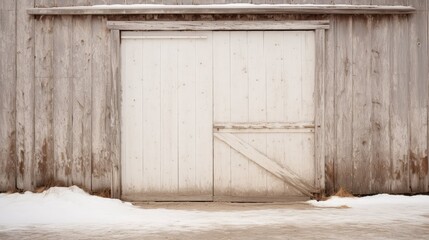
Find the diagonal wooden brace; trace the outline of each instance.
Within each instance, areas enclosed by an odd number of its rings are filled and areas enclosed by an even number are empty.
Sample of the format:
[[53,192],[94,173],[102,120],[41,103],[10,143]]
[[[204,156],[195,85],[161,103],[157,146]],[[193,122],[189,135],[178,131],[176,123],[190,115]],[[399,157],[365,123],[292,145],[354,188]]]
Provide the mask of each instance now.
[[317,189],[301,180],[298,174],[297,174],[290,169],[284,166],[280,165],[265,155],[261,153],[250,145],[239,138],[230,133],[214,133],[215,137],[227,144],[238,152],[266,170],[290,185],[302,193],[310,197],[315,196],[312,194],[320,192]]

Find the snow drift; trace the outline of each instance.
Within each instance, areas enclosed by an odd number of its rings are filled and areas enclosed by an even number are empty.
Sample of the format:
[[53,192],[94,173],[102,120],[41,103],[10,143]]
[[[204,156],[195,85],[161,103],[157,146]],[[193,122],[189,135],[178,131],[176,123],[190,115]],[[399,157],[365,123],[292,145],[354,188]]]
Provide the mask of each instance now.
[[138,229],[143,232],[176,231],[185,231],[219,229],[225,226],[238,227],[284,224],[291,226],[329,226],[333,224],[383,224],[409,222],[419,225],[429,225],[429,196],[415,196],[411,197],[403,196],[381,195],[359,198],[340,198],[334,197],[324,202],[308,201],[313,207],[303,208],[271,208],[268,204],[266,209],[231,211],[209,211],[158,209],[144,209],[119,200],[103,198],[91,195],[74,186],[67,188],[54,187],[42,193],[6,194],[0,194],[0,230],[15,229],[25,227],[47,227],[52,228],[71,227],[96,228],[113,226],[117,229]]

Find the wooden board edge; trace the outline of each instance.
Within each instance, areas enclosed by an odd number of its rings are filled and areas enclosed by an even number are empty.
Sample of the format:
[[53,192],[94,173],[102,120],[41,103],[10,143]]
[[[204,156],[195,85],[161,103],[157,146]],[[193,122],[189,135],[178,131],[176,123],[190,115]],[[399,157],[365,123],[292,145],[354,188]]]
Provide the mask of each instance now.
[[336,5],[332,4],[316,5],[282,4],[268,4],[266,5],[230,6],[208,5],[183,5],[179,6],[163,5],[155,6],[151,5],[139,7],[118,6],[110,7],[75,6],[71,7],[32,8],[27,8],[27,13],[31,15],[125,15],[148,14],[410,14],[416,11],[415,7],[407,6],[392,6],[358,5]]
[[113,142],[111,151],[112,151],[111,157],[112,165],[112,198],[120,198],[121,194],[121,149],[120,136],[121,132],[120,125],[120,100],[121,96],[120,91],[121,82],[120,75],[120,30],[111,30],[111,77],[112,87],[111,92],[112,96],[111,100],[112,114],[112,134],[111,139]]
[[324,121],[325,109],[324,111],[325,101],[324,79],[325,71],[325,30],[316,30],[315,33],[316,54],[315,79],[315,126],[317,126],[315,129],[315,164],[316,168],[315,185],[319,192],[323,193],[325,190],[325,177],[324,138],[325,125]]
[[107,29],[124,30],[150,30],[173,31],[205,31],[210,30],[214,31],[219,30],[304,30],[325,29],[329,29],[329,20],[297,20],[293,21],[107,21]]

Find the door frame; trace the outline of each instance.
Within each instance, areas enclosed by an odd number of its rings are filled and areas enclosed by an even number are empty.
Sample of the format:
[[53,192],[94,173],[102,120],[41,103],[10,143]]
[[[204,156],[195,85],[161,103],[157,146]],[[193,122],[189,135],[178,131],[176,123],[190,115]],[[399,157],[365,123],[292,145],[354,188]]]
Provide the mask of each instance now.
[[319,194],[324,192],[325,186],[324,131],[325,131],[324,120],[324,103],[325,95],[324,87],[325,65],[325,30],[329,29],[329,20],[295,20],[291,21],[107,21],[107,27],[110,31],[110,57],[111,76],[110,74],[112,111],[111,122],[111,136],[112,141],[111,150],[112,172],[111,195],[114,198],[121,198],[121,108],[122,98],[120,46],[121,42],[121,31],[234,31],[265,30],[292,31],[306,30],[315,32],[315,94],[314,96],[315,104],[315,181],[314,185]]

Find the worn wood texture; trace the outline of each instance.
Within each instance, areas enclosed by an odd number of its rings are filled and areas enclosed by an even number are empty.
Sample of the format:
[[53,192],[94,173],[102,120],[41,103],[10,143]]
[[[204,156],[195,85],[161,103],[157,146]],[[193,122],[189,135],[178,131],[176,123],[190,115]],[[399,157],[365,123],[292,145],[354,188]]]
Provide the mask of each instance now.
[[[72,17],[68,16],[61,16],[54,19],[53,26],[53,61],[52,65],[53,69],[53,138],[54,142],[55,180],[67,185],[72,184],[72,149],[73,103],[73,84],[72,73],[73,75],[72,62]],[[68,4],[65,2],[56,2],[56,4]]]
[[325,30],[316,30],[315,35],[315,57],[316,61],[315,68],[315,75],[314,80],[315,84],[314,91],[314,107],[315,115],[314,113],[316,130],[315,133],[315,157],[315,180],[314,184],[320,193],[325,191],[325,145],[324,141],[325,139],[325,115],[324,117],[325,109],[325,73],[324,75],[326,67],[325,62],[325,55],[326,45],[325,34]]
[[409,43],[410,49],[408,50],[410,55],[409,68],[409,108],[410,142],[409,150],[410,154],[409,164],[410,192],[428,192],[428,186],[429,177],[428,168],[428,155],[427,151],[428,139],[428,130],[427,126],[428,116],[428,68],[429,64],[428,57],[428,32],[423,30],[428,28],[428,22],[427,1],[410,0],[410,4],[416,8],[418,11],[409,18],[409,32],[410,38]]
[[108,21],[107,26],[109,29],[130,30],[158,30],[181,31],[187,31],[222,30],[235,30],[239,29],[244,30],[302,30],[325,29],[329,28],[329,21],[320,20],[318,21],[266,21],[257,23],[246,21],[194,21],[190,22],[182,21],[146,21],[148,22],[140,21]]
[[92,163],[92,191],[102,191],[111,187],[111,180],[112,168],[110,158],[110,111],[108,107],[110,99],[109,93],[111,88],[111,83],[109,80],[111,70],[110,65],[110,33],[105,27],[107,19],[104,17],[92,17],[92,36],[91,45],[92,53],[91,65],[92,93],[91,104],[92,114],[91,118],[92,134],[91,149]]
[[324,175],[325,179],[325,192],[328,194],[332,194],[335,186],[335,169],[334,167],[336,155],[336,142],[335,107],[335,76],[336,30],[336,19],[333,15],[329,17],[330,23],[330,29],[325,32],[325,48],[324,91],[325,98],[324,101],[325,104],[324,109],[324,148],[325,157],[324,155],[325,171]]
[[[49,184],[54,181],[54,168],[53,121],[53,21],[54,17],[42,17],[35,19],[34,43],[35,47],[35,85],[34,98],[35,112],[34,126],[35,130],[34,157],[34,181],[36,187]],[[44,1],[40,0],[35,2],[36,7],[48,7],[53,5],[53,1]]]
[[[401,5],[414,7],[417,11],[410,16],[396,15],[392,16],[380,15],[370,17],[326,15],[320,16],[253,15],[236,19],[290,20],[294,19],[331,20],[326,35],[324,86],[324,130],[325,191],[329,194],[343,187],[354,193],[368,194],[382,192],[407,193],[427,192],[429,185],[427,157],[428,137],[428,42],[428,1],[410,0],[247,0],[242,1],[212,0],[187,1],[167,0],[162,1],[142,0],[84,0],[66,1],[44,0],[8,0],[0,2],[0,53],[7,58],[0,59],[1,82],[0,95],[0,142],[0,191],[17,188],[28,190],[60,180],[68,184],[77,184],[94,191],[111,190],[113,195],[117,197],[117,179],[118,145],[119,95],[113,95],[120,89],[119,82],[113,82],[111,67],[111,35],[105,26],[108,20],[125,20],[129,18],[79,16],[67,17],[38,16],[33,18],[27,15],[26,9],[70,5],[77,6],[124,3],[201,4],[243,2],[259,4],[266,3],[288,3]],[[257,133],[248,134],[248,140],[263,145],[268,140]],[[249,83],[249,89],[256,92],[265,85],[257,81]],[[219,147],[223,150],[214,151],[214,157],[229,156],[231,152]],[[262,179],[263,175],[249,163],[249,173]],[[206,19],[235,20],[234,16],[225,15]],[[162,16],[164,20],[188,19],[183,16]],[[224,175],[215,180],[221,183],[230,181],[231,176]],[[264,104],[264,99],[251,98],[252,104]],[[215,169],[231,164],[226,161],[214,164]],[[249,71],[250,78],[259,76],[263,71]],[[249,119],[264,120],[257,118],[250,110]],[[258,189],[257,181],[252,181],[248,184]],[[197,16],[191,19],[205,20],[204,16]],[[220,98],[227,99],[230,93],[226,92]],[[223,146],[221,141],[215,139],[214,144]],[[215,57],[222,55],[223,51],[217,51]],[[157,16],[153,15],[146,18],[152,19]],[[267,149],[269,154],[274,149]]]
[[111,127],[112,125],[111,138],[111,156],[110,156],[112,164],[112,175],[111,196],[114,198],[120,198],[121,192],[120,185],[121,187],[121,166],[120,162],[121,158],[121,147],[120,142],[121,133],[120,128],[121,104],[121,77],[120,38],[120,30],[111,30],[111,69],[112,69],[110,78],[111,84],[111,88],[110,97],[111,95],[110,107],[112,110]]
[[391,45],[385,43],[390,41],[390,33],[392,26],[390,17],[376,17],[372,20],[371,49],[371,64],[370,68],[371,74],[370,78],[371,82],[371,102],[370,106],[372,110],[371,129],[370,136],[371,134],[371,163],[369,167],[369,171],[371,177],[370,181],[371,187],[369,191],[372,193],[383,192],[388,192],[390,189],[390,181],[391,174],[390,169],[391,165],[390,158],[390,118],[389,114],[390,110],[390,102],[391,66],[390,62],[391,56]]
[[328,5],[324,4],[302,5],[276,5],[241,5],[232,7],[215,5],[188,5],[181,7],[174,7],[167,5],[153,5],[130,7],[125,5],[112,7],[99,6],[91,7],[86,7],[82,6],[72,7],[40,8],[30,8],[27,12],[32,15],[127,15],[150,14],[410,14],[416,11],[414,8],[409,6],[389,6],[367,5]]
[[16,58],[17,63],[26,62],[16,69],[16,142],[17,164],[17,182],[16,184],[18,189],[34,189],[34,184],[33,180],[34,170],[33,160],[34,152],[34,36],[34,18],[26,14],[25,8],[34,7],[34,0],[17,0],[16,25]]
[[[72,135],[71,178],[72,184],[80,186],[91,191],[91,153],[92,131],[91,121],[92,105],[92,87],[91,48],[92,38],[91,40],[92,21],[91,16],[83,16],[81,17],[73,17],[71,29],[68,30],[72,32],[72,67],[72,75],[71,79],[72,91],[72,115],[73,119],[72,124]],[[88,4],[88,1],[82,1],[76,0],[74,4]]]
[[[10,0],[3,1],[0,10],[0,53],[2,57],[0,59],[0,141],[0,191],[14,190],[16,187],[17,162],[16,147],[16,106],[15,108],[16,99],[16,23],[15,25],[16,15],[15,2]],[[22,183],[23,176],[25,173],[23,168],[19,173],[20,187],[24,187]]]
[[370,76],[371,54],[371,27],[372,17],[363,17],[357,17],[353,18],[353,27],[352,32],[353,38],[352,43],[353,55],[351,61],[352,83],[352,145],[353,187],[352,185],[353,193],[357,194],[366,193],[370,188],[371,172],[368,170],[371,165],[371,103],[371,80]]
[[409,192],[409,144],[410,140],[409,119],[408,111],[409,107],[409,73],[408,68],[409,56],[408,52],[409,46],[409,37],[408,19],[402,16],[394,16],[392,21],[393,27],[397,31],[391,31],[392,56],[391,60],[392,68],[391,91],[390,100],[391,105],[390,112],[390,126],[392,171],[391,192]]
[[353,42],[353,33],[352,29],[353,19],[350,15],[346,17],[338,17],[336,21],[336,50],[335,73],[335,108],[336,130],[336,150],[335,173],[336,175],[335,188],[343,187],[350,190],[353,188],[353,175],[354,171],[353,166],[352,150],[353,146],[352,138],[353,102],[353,80],[352,76],[353,70],[352,60],[353,54],[352,46]]

